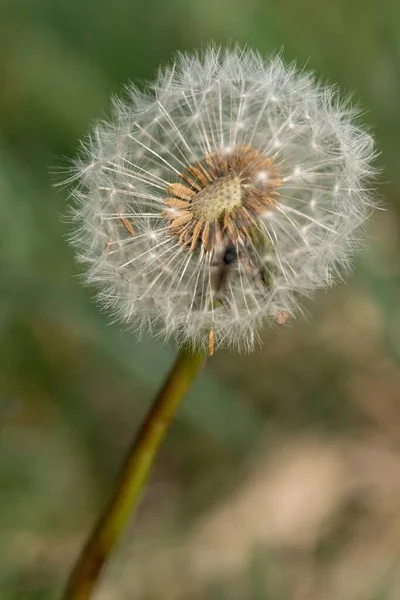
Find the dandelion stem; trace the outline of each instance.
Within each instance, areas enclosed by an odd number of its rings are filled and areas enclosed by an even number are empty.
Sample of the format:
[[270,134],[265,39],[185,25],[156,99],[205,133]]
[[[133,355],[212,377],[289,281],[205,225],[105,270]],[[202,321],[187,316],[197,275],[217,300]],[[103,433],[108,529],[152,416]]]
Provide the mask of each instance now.
[[158,448],[175,414],[195,377],[205,362],[205,354],[196,353],[184,348],[178,356],[176,362],[156,398],[146,418],[129,449],[111,497],[81,553],[69,579],[63,600],[85,600],[89,599],[96,584],[104,564],[113,550],[124,527],[137,508],[141,493],[149,475]]

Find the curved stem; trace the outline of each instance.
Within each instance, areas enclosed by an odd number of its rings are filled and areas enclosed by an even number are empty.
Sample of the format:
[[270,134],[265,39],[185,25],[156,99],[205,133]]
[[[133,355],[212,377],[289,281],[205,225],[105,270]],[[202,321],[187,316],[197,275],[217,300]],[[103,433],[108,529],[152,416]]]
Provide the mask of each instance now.
[[146,482],[158,448],[167,430],[170,423],[196,375],[205,362],[205,354],[196,354],[185,349],[180,352],[175,363],[128,452],[115,486],[112,496],[88,540],[71,574],[63,599],[68,600],[86,600],[90,597],[104,564],[111,553],[125,525],[137,507],[141,492]]

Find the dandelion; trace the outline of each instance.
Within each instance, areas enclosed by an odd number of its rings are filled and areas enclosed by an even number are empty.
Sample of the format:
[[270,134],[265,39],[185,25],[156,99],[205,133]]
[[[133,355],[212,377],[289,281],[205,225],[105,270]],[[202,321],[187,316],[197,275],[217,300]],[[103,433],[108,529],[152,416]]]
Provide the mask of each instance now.
[[300,297],[332,284],[350,262],[373,203],[368,182],[374,171],[371,163],[374,156],[372,138],[356,124],[357,113],[348,102],[340,101],[336,88],[321,85],[313,75],[284,64],[279,56],[267,59],[247,49],[224,50],[212,46],[200,54],[179,54],[171,67],[161,69],[156,80],[143,91],[129,86],[127,103],[115,100],[112,121],[96,125],[76,164],[71,180],[75,182],[74,242],[87,269],[87,281],[98,285],[100,302],[115,313],[115,317],[142,330],[147,328],[168,340],[172,335],[185,347],[132,448],[112,500],[81,558],[65,599],[88,598],[103,561],[107,557],[142,488],[158,446],[171,417],[208,352],[223,346],[251,351],[263,322],[281,325],[298,310]]
[[312,75],[285,65],[279,56],[267,60],[249,50],[211,48],[200,54],[179,54],[172,67],[162,69],[144,93],[131,85],[128,102],[115,101],[113,122],[96,125],[76,167],[77,188],[74,193],[77,202],[75,217],[78,226],[74,238],[83,261],[89,264],[88,281],[99,285],[101,303],[114,311],[116,317],[141,328],[147,327],[167,338],[171,336],[200,348],[225,346],[251,350],[262,322],[282,323],[297,310],[300,296],[332,284],[342,267],[348,266],[360,232],[372,204],[367,182],[374,153],[371,136],[358,127],[350,104],[339,100],[336,88],[321,86]]

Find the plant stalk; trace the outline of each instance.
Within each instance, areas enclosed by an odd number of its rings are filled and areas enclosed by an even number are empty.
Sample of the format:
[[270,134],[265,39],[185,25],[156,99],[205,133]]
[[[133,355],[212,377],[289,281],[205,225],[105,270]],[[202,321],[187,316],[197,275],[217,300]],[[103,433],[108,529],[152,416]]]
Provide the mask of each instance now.
[[134,439],[123,464],[111,497],[81,553],[68,581],[63,600],[86,600],[90,598],[104,565],[111,553],[128,521],[137,509],[141,494],[148,477],[158,449],[175,414],[206,358],[204,354],[196,353],[183,349],[180,353],[162,388],[155,399],[144,422]]

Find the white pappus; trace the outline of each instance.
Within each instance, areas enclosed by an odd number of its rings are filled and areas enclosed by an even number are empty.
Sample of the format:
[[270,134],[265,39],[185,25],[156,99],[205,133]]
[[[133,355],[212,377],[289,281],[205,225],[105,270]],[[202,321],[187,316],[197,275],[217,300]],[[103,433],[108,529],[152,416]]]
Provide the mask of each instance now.
[[258,337],[257,331],[264,321],[282,323],[297,310],[300,296],[332,284],[339,273],[348,266],[360,236],[360,229],[374,205],[369,186],[374,155],[372,137],[357,125],[355,109],[339,99],[336,88],[323,86],[310,74],[284,64],[279,56],[266,59],[249,50],[209,48],[199,53],[177,55],[171,67],[160,69],[157,79],[142,91],[131,85],[126,102],[115,100],[112,120],[96,125],[74,166],[72,195],[75,199],[73,243],[77,246],[80,260],[87,263],[87,281],[98,286],[100,303],[125,322],[209,351],[224,346],[250,351]]

